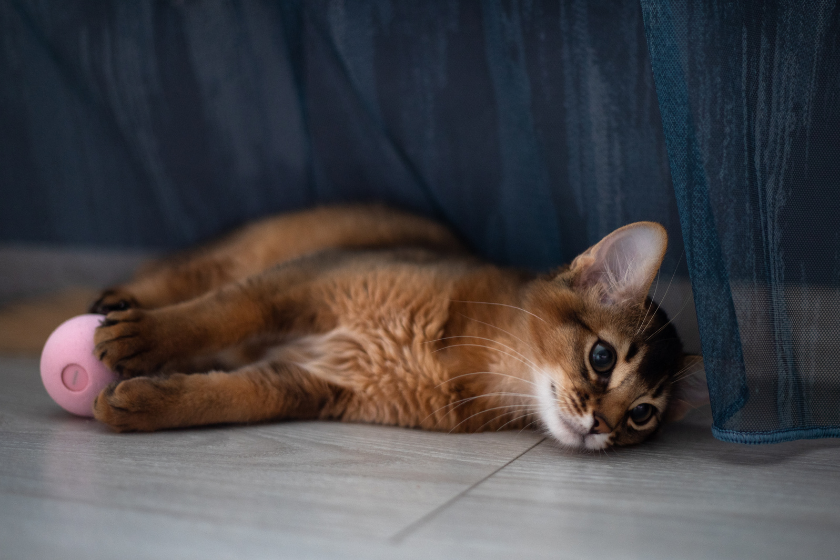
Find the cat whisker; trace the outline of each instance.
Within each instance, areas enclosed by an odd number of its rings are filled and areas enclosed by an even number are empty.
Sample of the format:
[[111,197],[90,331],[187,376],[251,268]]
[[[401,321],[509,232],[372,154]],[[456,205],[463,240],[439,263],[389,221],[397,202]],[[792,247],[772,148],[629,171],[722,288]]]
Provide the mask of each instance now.
[[689,372],[685,373],[681,376],[672,380],[671,383],[673,384],[681,382],[691,377],[697,373],[695,372]]
[[533,410],[535,411],[529,411],[525,414],[516,417],[511,420],[510,420],[496,429],[497,432],[503,429],[507,425],[519,420],[523,418],[526,418],[531,415],[535,413],[537,411]]
[[[696,366],[703,363],[702,357],[698,357],[694,361],[681,369],[674,373],[672,377],[672,382],[677,381],[681,379],[695,374],[697,372],[689,371]],[[688,372],[682,377],[679,375],[685,372]]]
[[653,299],[650,305],[646,307],[644,315],[641,320],[637,325],[636,331],[635,331],[633,336],[634,338],[644,331],[643,326],[647,319],[649,313],[654,303]]
[[[646,307],[645,314],[637,325],[634,337],[638,335],[638,334],[642,329],[640,328],[644,323],[650,310],[650,307]],[[655,299],[658,288],[659,282],[661,275],[661,267],[657,272],[656,279],[656,283],[654,287],[653,296],[650,297],[653,301]]]
[[446,349],[461,347],[475,347],[493,350],[506,355],[521,362],[532,371],[535,371],[549,379],[549,377],[546,373],[539,370],[534,363],[533,365],[518,357],[500,349],[485,345],[477,344],[454,344],[443,347],[433,351],[433,354]]
[[503,343],[493,339],[471,335],[454,335],[424,342],[424,344],[452,339],[467,338],[472,338],[492,342],[512,351],[522,358],[525,361],[536,369],[537,365],[520,352],[513,348]]
[[689,376],[694,374],[695,372],[691,370],[696,366],[702,363],[702,359],[699,359],[684,367],[673,374],[672,380],[677,380],[681,378],[679,374],[684,374],[684,376]]
[[535,350],[533,346],[525,341],[506,330],[492,324],[470,317],[458,312],[457,314],[465,318],[479,323],[490,327],[498,330],[508,335],[522,343],[526,346],[533,351]]
[[680,398],[674,397],[674,400],[677,401],[684,403],[692,410],[696,409],[701,405],[697,403],[693,403],[684,399]]
[[671,383],[674,384],[689,378],[697,374],[699,370],[689,371],[684,369],[672,378]]
[[654,318],[661,307],[662,303],[667,296],[671,285],[675,277],[678,268],[684,255],[684,250],[675,267],[670,280],[668,286],[659,303],[656,310],[651,316],[650,320],[644,326],[640,332],[644,332],[644,330],[648,328],[649,324],[654,320]]
[[521,434],[522,432],[523,431],[535,423],[539,421],[539,419],[535,419],[535,420],[527,424],[519,431],[517,435]]
[[[520,410],[526,407],[532,407],[523,415],[516,418],[523,418],[529,415],[534,413],[533,405],[512,405],[507,408],[515,408],[512,410],[498,414],[493,418],[483,424],[472,433],[477,433],[483,431],[483,428],[492,422],[495,421],[508,414],[517,414],[523,410]],[[504,425],[507,425],[511,421],[507,421]]]
[[450,405],[467,400],[472,400],[477,398],[493,396],[505,396],[518,397],[525,398],[538,399],[538,397],[534,395],[527,394],[521,393],[516,393],[504,391],[500,391],[498,392],[484,393],[456,401],[454,403],[450,403]]
[[548,321],[537,315],[520,307],[507,304],[492,302],[473,301],[459,300],[454,300],[450,299],[449,301],[459,303],[483,304],[490,305],[494,305],[506,307],[516,309],[528,314],[542,321],[547,324],[549,324]]
[[484,371],[479,371],[477,372],[472,372],[458,375],[448,379],[440,383],[434,387],[436,389],[447,383],[448,383],[462,377],[484,374],[490,374],[497,375],[514,379],[528,383],[538,388],[538,385],[532,381],[523,379],[514,375],[506,374],[498,372]]
[[444,413],[443,419],[459,407],[466,403],[483,397],[500,396],[511,396],[525,398],[537,399],[538,397],[531,395],[517,393],[503,392],[492,392],[465,398],[442,406],[438,408],[425,417],[421,422],[421,424],[437,413],[448,407],[455,406],[445,414]]
[[484,409],[473,414],[463,420],[454,426],[448,433],[451,433],[460,426],[472,418],[480,414],[491,411],[496,410],[510,408],[511,405],[503,405],[505,406],[493,407],[488,409]]
[[[486,395],[480,395],[478,396],[465,398],[445,406],[438,408],[436,412],[440,411],[448,406],[457,405],[446,413],[443,417],[444,418],[449,414],[461,406],[479,398],[482,396],[492,396],[505,395],[505,393],[500,393],[495,395],[491,393]],[[524,406],[527,404],[527,406],[537,406],[532,404],[523,403],[519,403],[515,406]],[[510,406],[514,406],[512,403],[509,407]]]
[[686,306],[691,296],[691,291],[685,297],[681,306],[677,313],[676,313],[671,317],[669,319],[665,324],[656,331],[646,338],[646,342],[663,330],[669,324],[681,313]]

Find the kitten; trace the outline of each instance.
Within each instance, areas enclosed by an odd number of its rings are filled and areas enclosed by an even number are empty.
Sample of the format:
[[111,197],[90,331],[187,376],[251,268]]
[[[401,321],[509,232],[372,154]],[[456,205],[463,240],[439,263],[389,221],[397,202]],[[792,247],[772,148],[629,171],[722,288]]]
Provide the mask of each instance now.
[[94,404],[95,417],[118,431],[145,431],[220,423],[255,422],[276,419],[331,419],[460,432],[541,427],[565,446],[590,450],[641,442],[657,430],[667,415],[680,415],[687,402],[675,398],[684,357],[675,329],[647,294],[666,251],[667,235],[660,225],[643,221],[620,228],[559,270],[542,276],[501,268],[468,255],[453,235],[437,223],[384,208],[366,206],[318,209],[257,222],[210,246],[143,269],[134,281],[104,292],[90,311],[108,314],[95,334],[96,356],[125,379],[103,390]]

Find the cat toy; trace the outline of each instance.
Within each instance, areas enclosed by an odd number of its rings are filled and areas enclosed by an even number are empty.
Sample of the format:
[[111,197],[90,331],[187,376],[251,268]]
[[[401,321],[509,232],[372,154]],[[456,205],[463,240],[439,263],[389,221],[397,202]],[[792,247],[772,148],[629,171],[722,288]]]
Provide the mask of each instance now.
[[94,332],[104,318],[102,315],[86,314],[69,319],[56,328],[45,343],[40,362],[41,377],[48,394],[58,405],[75,415],[93,417],[92,404],[102,389],[119,378],[94,356]]

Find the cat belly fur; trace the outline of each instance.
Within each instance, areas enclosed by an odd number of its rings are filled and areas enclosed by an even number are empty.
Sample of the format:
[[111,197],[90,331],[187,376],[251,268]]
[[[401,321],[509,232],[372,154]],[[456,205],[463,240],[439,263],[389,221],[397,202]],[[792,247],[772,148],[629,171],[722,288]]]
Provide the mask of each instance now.
[[442,337],[448,313],[448,300],[441,296],[449,291],[446,286],[429,277],[427,288],[406,291],[405,286],[418,284],[416,270],[413,274],[373,273],[360,282],[333,285],[332,312],[341,319],[337,327],[324,334],[306,336],[281,345],[271,351],[269,359],[293,363],[315,376],[350,391],[353,396],[337,410],[324,410],[324,416],[349,421],[369,422],[436,429],[445,427],[439,424],[442,414],[435,414],[436,410],[444,408],[458,396],[445,386],[448,374],[436,355],[434,341]]
[[[444,272],[430,270],[424,274],[413,268],[405,271],[380,271],[365,275],[364,279],[345,284],[339,282],[330,287],[332,312],[341,319],[335,328],[323,334],[306,336],[276,347],[269,358],[292,363],[317,377],[349,391],[352,397],[323,412],[322,417],[436,430],[466,432],[497,428],[514,417],[503,413],[520,410],[522,399],[512,398],[502,393],[522,393],[522,383],[510,378],[477,373],[491,371],[511,371],[513,366],[497,360],[464,359],[462,339],[445,340],[451,294],[455,285]],[[508,423],[508,428],[521,427],[522,421]]]

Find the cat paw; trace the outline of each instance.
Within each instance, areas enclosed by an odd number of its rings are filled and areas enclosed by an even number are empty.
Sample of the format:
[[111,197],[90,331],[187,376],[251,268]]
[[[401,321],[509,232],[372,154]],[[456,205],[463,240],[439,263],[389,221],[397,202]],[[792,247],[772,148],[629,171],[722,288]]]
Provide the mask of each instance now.
[[165,336],[160,333],[160,328],[150,312],[137,309],[110,312],[96,330],[94,337],[94,355],[110,369],[124,377],[133,377],[139,375],[158,372],[167,360]]
[[118,432],[149,432],[167,427],[167,414],[177,408],[177,402],[180,395],[181,375],[175,375],[168,378],[158,378],[138,377],[114,383],[102,390],[93,403],[94,417]]
[[96,301],[89,306],[88,312],[91,313],[106,315],[113,311],[124,311],[130,309],[139,307],[137,300],[134,296],[122,289],[117,288],[104,291]]

